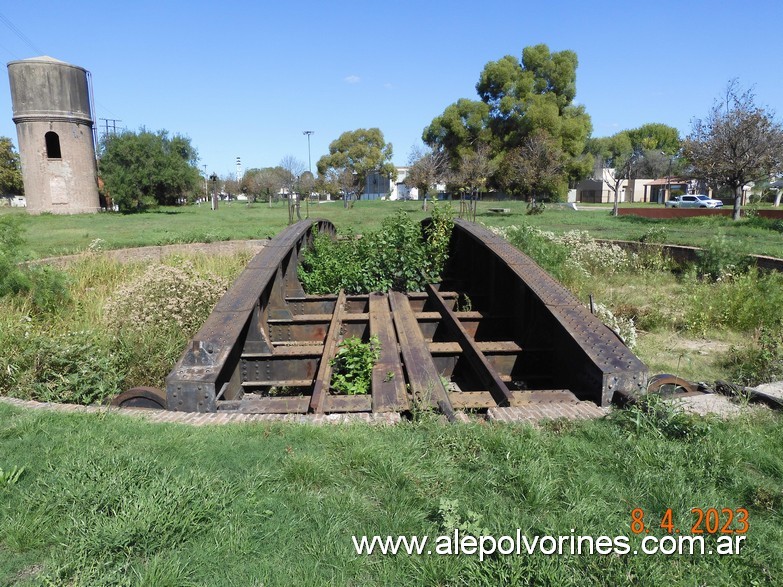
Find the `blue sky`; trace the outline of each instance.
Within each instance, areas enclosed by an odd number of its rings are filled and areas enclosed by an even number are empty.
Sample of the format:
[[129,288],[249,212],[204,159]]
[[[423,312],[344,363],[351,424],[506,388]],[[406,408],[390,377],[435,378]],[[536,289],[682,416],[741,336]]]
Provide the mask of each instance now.
[[[476,99],[475,85],[485,64],[509,54],[521,57],[523,47],[545,42],[552,51],[569,49],[578,53],[577,99],[592,117],[594,136],[605,136],[652,121],[673,125],[685,136],[694,117],[704,117],[730,78],[738,78],[743,86],[755,86],[757,101],[783,115],[783,34],[780,29],[783,7],[779,0],[714,1],[598,2],[554,0],[535,2],[491,0],[480,2],[408,1],[262,2],[145,1],[116,3],[79,0],[53,3],[31,0],[0,3],[0,56],[6,62],[45,54],[86,68],[93,74],[97,118],[121,119],[120,126],[136,131],[141,127],[188,135],[210,173],[233,173],[237,155],[245,168],[272,166],[290,154],[308,164],[306,129],[311,131],[312,166],[343,131],[378,126],[394,147],[394,163],[405,164],[413,144],[420,144],[422,129],[460,97]],[[0,80],[0,135],[16,139],[7,74]]]

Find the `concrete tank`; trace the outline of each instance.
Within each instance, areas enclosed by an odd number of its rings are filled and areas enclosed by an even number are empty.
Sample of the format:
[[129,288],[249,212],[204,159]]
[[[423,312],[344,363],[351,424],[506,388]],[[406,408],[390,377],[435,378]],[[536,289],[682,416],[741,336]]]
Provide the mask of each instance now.
[[17,128],[19,152],[28,211],[32,213],[48,212],[68,214],[100,211],[90,95],[87,70],[49,57],[38,57],[8,63],[13,110],[13,119]]

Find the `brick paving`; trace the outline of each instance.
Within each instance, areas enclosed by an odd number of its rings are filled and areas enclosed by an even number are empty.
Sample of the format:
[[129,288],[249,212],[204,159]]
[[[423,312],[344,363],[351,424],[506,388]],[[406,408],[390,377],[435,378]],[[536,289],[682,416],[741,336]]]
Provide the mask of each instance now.
[[562,418],[570,420],[582,420],[600,418],[606,416],[609,412],[609,408],[601,408],[589,401],[582,401],[577,403],[550,403],[532,404],[521,407],[500,407],[490,408],[487,413],[487,417],[490,421],[507,422],[520,422],[534,424],[546,420],[553,420]]
[[0,397],[0,402],[27,409],[80,413],[113,413],[142,418],[148,421],[163,423],[178,423],[196,426],[213,425],[223,425],[233,423],[274,422],[285,422],[307,424],[328,424],[361,423],[376,425],[394,425],[402,421],[399,413],[357,413],[335,414],[245,414],[225,412],[213,413],[196,413],[136,408],[121,408],[102,406],[87,406],[38,402],[13,398]]
[[[81,413],[112,413],[142,418],[148,421],[159,423],[177,423],[196,426],[260,422],[282,422],[319,425],[326,424],[361,423],[376,425],[395,425],[402,421],[400,414],[395,412],[383,413],[305,414],[246,414],[233,412],[201,413],[178,412],[137,408],[120,408],[104,406],[87,406],[38,402],[13,398],[0,397],[0,402],[26,409]],[[536,404],[522,407],[490,408],[486,416],[490,421],[535,423],[545,420],[564,418],[571,420],[580,420],[603,417],[608,413],[608,409],[600,408],[591,402],[585,401],[579,403],[563,404],[552,403]],[[477,419],[460,411],[457,415],[456,422],[467,423]]]

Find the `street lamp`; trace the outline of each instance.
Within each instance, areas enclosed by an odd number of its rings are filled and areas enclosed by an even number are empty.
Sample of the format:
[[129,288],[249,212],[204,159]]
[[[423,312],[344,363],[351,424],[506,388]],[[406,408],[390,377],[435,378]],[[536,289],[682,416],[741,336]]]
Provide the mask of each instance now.
[[[310,144],[310,136],[315,132],[311,130],[306,130],[302,133],[307,136],[308,148],[308,170],[310,173],[312,179],[311,155]],[[309,204],[311,193],[307,193],[306,209],[306,213],[308,219],[309,217]]]
[[310,136],[315,132],[311,130],[306,130],[302,133],[307,136],[308,146],[308,170],[312,173],[311,161],[310,148]]

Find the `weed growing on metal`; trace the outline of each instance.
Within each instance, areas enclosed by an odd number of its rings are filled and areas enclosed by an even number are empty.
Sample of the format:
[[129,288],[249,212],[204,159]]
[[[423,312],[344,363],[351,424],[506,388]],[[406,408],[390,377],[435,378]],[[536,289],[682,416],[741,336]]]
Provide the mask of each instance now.
[[372,370],[380,355],[380,343],[377,336],[371,336],[369,342],[365,343],[358,337],[348,337],[338,345],[338,350],[334,358],[329,361],[333,369],[331,381],[331,387],[339,393],[350,395],[368,394],[370,390],[372,381]]
[[333,293],[342,289],[349,293],[364,293],[393,289],[401,291],[421,291],[427,283],[437,281],[446,261],[452,224],[451,207],[435,206],[432,213],[432,221],[424,229],[405,212],[400,209],[395,215],[385,218],[379,231],[365,232],[359,238],[350,233],[337,242],[326,235],[316,235],[313,245],[302,257],[298,270],[299,279],[308,293]]

